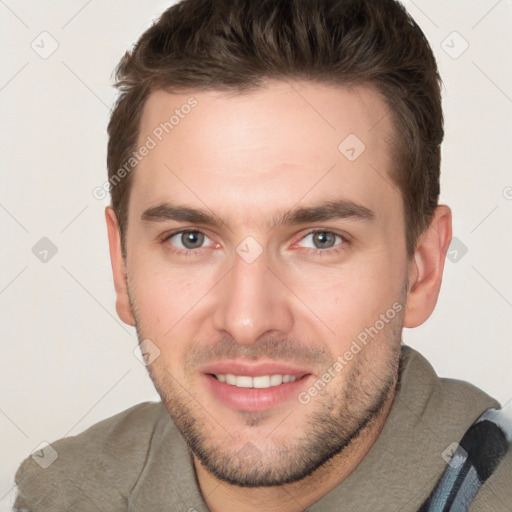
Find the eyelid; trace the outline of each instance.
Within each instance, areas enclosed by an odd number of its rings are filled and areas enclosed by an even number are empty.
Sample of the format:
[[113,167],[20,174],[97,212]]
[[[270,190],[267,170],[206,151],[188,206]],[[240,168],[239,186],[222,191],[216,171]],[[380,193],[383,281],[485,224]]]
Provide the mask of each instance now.
[[[182,228],[171,231],[164,234],[160,237],[160,242],[165,244],[167,249],[175,253],[189,254],[194,253],[199,253],[203,249],[204,249],[221,245],[213,239],[209,234],[209,233],[202,229],[193,227],[188,227],[186,228]],[[187,232],[200,233],[211,242],[209,245],[203,246],[196,249],[190,249],[179,247],[167,242],[172,238],[176,236]]]
[[312,228],[305,233],[300,235],[300,236],[297,243],[301,241],[311,234],[320,233],[327,233],[332,234],[339,237],[343,240],[344,243],[348,243],[350,241],[350,237],[346,234],[333,229],[321,228]]
[[[196,249],[191,249],[181,248],[170,244],[166,244],[169,251],[176,253],[187,254],[200,253],[202,249],[205,249],[209,247],[220,247],[220,245],[214,238],[210,236],[207,230],[195,227],[188,227],[184,228],[180,228],[164,234],[159,238],[161,243],[167,242],[173,237],[188,232],[194,232],[203,234],[208,239],[213,242],[207,246],[203,246]],[[292,245],[295,246],[307,237],[316,233],[330,233],[341,238],[342,242],[341,242],[334,246],[326,249],[314,248],[304,248],[319,253],[334,253],[345,249],[351,242],[351,237],[345,233],[329,228],[311,228],[305,233],[301,234],[297,241]],[[170,248],[172,245],[173,249]]]
[[169,239],[176,235],[188,232],[200,233],[207,237],[211,239],[211,237],[205,230],[198,228],[192,227],[188,227],[186,228],[180,228],[170,231],[166,232],[159,237],[161,241],[164,241]]

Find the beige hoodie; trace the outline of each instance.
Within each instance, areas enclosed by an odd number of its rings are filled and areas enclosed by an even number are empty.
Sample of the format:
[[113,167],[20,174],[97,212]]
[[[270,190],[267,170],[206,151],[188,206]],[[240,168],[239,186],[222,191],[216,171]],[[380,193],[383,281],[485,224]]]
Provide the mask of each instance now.
[[[115,512],[119,511],[142,512],[208,512],[195,477],[193,462],[187,446],[162,404],[145,402],[98,423],[79,435],[51,443],[59,457],[46,469],[42,469],[30,456],[23,462],[16,475],[19,494],[14,509],[35,512]],[[364,459],[348,478],[309,508],[307,512],[416,512],[428,496],[446,467],[442,454],[451,443],[459,441],[469,427],[486,409],[500,407],[496,401],[469,383],[438,377],[426,359],[410,347],[404,346],[402,350],[402,373],[394,403],[382,432]],[[494,473],[485,483],[470,507],[470,512],[512,512],[512,449]]]

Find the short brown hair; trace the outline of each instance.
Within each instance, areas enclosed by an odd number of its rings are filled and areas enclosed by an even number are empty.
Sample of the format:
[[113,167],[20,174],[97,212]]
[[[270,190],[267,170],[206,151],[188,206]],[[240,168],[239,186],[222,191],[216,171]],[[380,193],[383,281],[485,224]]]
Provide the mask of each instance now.
[[120,91],[108,127],[109,138],[107,159],[112,205],[118,218],[124,255],[131,173],[121,180],[115,175],[129,159],[137,145],[142,111],[148,97],[153,91],[161,89],[170,92],[221,90],[242,92],[262,86],[265,81],[295,79],[344,86],[364,84],[373,86],[382,96],[390,109],[394,136],[391,150],[396,166],[390,175],[403,197],[408,256],[413,256],[418,237],[429,225],[439,197],[440,147],[444,134],[441,101],[441,83],[434,55],[423,33],[401,4],[394,0],[184,0],[169,8],[140,38],[131,52],[125,54],[116,69],[116,86]]

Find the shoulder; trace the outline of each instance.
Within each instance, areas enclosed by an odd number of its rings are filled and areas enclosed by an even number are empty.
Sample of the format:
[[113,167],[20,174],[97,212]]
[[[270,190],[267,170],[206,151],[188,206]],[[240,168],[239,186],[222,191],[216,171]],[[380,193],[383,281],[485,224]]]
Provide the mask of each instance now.
[[427,501],[421,509],[423,511],[446,510],[468,510],[472,512],[510,512],[512,504],[512,453],[511,449],[512,433],[512,420],[504,410],[491,408],[485,411],[468,429],[456,447],[441,478]]
[[105,505],[109,510],[122,509],[126,504],[126,498],[137,481],[143,468],[152,438],[159,423],[171,421],[162,403],[144,402],[95,424],[77,436],[67,437],[51,443],[48,447],[26,458],[19,467],[15,477],[18,493],[14,510],[35,510],[49,512],[67,510],[71,507],[75,510],[104,510]]
[[483,412],[490,408],[498,409],[500,406],[499,402],[471,383],[455,379],[439,377],[430,362],[420,353],[405,344],[402,348],[401,363],[401,378],[399,384],[400,396],[411,406],[418,417],[423,421],[427,421],[431,424],[439,424],[443,429],[450,428],[453,436],[459,432],[461,436]]
[[[499,409],[486,411],[475,425],[484,425],[488,431],[493,431],[493,436],[487,436],[491,439],[481,443],[483,456],[492,461],[489,467],[481,464],[477,457],[473,457],[474,465],[479,477],[483,484],[471,505],[470,512],[511,512],[512,506],[512,410]],[[500,462],[492,464],[493,459]]]
[[470,512],[510,512],[512,509],[512,443],[510,443],[507,454],[493,473],[483,485],[471,505]]

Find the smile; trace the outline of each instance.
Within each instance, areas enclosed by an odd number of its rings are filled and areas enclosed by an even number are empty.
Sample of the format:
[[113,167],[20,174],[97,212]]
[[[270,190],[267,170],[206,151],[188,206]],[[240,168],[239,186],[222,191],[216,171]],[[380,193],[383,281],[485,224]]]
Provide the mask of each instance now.
[[234,386],[242,388],[255,388],[262,389],[280,385],[284,383],[293,382],[303,376],[277,374],[269,375],[265,375],[253,377],[245,375],[221,374],[213,374],[214,377],[221,382]]

